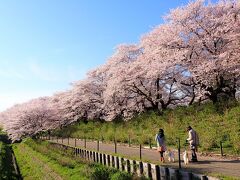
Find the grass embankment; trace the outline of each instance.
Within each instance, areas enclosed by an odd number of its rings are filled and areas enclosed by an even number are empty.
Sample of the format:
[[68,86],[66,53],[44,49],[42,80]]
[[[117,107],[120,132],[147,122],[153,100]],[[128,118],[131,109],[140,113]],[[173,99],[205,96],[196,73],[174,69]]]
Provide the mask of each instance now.
[[168,146],[175,146],[177,138],[180,138],[183,147],[187,137],[186,127],[190,125],[198,132],[200,139],[200,151],[210,151],[219,150],[220,142],[221,140],[223,143],[224,152],[230,154],[240,154],[240,105],[236,104],[231,107],[226,107],[226,105],[218,105],[218,107],[209,103],[199,106],[179,107],[173,110],[167,110],[160,116],[154,112],[149,112],[141,114],[126,122],[103,122],[89,121],[88,123],[80,122],[57,130],[52,134],[60,136],[67,137],[98,139],[103,139],[107,141],[113,141],[115,139],[119,142],[127,143],[130,136],[131,143],[140,144],[148,144],[150,139],[153,144],[154,142],[154,138],[159,128],[164,128]]
[[91,164],[79,158],[73,157],[72,151],[61,148],[58,146],[45,141],[35,141],[31,139],[28,139],[23,142],[19,144],[15,144],[13,147],[20,169],[22,175],[24,179],[64,179],[69,180],[90,179],[94,180],[103,179],[112,179],[112,180],[116,179],[125,180],[132,179],[132,176],[126,173],[118,171],[114,169],[110,169],[98,164]]
[[7,135],[0,130],[0,179],[11,179],[13,180],[18,179],[20,178],[16,172],[14,167],[13,160],[12,152],[10,142],[8,140]]

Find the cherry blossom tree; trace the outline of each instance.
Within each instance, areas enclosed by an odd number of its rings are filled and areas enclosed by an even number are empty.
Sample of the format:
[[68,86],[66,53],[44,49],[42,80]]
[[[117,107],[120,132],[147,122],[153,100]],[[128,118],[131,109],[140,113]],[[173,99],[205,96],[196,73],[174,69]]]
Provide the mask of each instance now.
[[131,118],[134,113],[143,111],[142,104],[144,103],[142,98],[130,90],[128,85],[130,80],[128,74],[129,76],[130,69],[132,65],[137,59],[138,55],[142,53],[140,48],[136,45],[121,45],[116,48],[115,53],[109,58],[103,70],[107,73],[106,84],[107,82],[106,88],[103,94],[104,100],[104,108],[106,111],[106,115],[105,119],[112,120],[116,118]]
[[18,139],[21,137],[27,136],[31,136],[37,134],[38,132],[45,131],[52,129],[57,128],[59,123],[59,118],[60,120],[57,110],[52,105],[49,97],[42,97],[22,104],[16,105],[2,113],[1,114],[1,118],[4,123],[3,123],[6,130],[9,134],[11,139]]
[[189,72],[200,87],[200,88],[204,90],[207,97],[214,102],[218,102],[218,95],[223,94],[227,95],[230,98],[235,98],[236,88],[239,84],[239,67],[240,61],[239,56],[240,42],[239,33],[240,31],[239,2],[229,1],[221,1],[216,4],[211,4],[205,5],[204,1],[200,0],[189,4],[185,7],[174,9],[167,17],[168,23],[172,25],[179,37],[165,44],[170,49],[174,49],[180,51],[179,60],[182,60],[181,65],[187,67]]
[[78,81],[73,84],[71,102],[73,111],[75,114],[75,118],[78,119],[95,119],[102,120],[105,113],[103,106],[104,102],[103,95],[104,90],[105,92],[106,84],[106,72],[102,69],[105,67],[100,67],[96,69],[91,71],[87,74],[87,78],[84,80]]

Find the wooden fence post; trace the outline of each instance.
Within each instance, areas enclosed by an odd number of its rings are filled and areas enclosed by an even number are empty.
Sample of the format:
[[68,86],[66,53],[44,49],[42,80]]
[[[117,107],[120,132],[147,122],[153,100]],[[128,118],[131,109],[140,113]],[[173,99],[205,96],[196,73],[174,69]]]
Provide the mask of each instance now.
[[79,149],[75,148],[75,156],[79,155],[78,154],[78,150]]
[[99,151],[99,140],[97,140],[97,151]]
[[115,168],[120,169],[119,164],[119,157],[115,156],[114,155],[115,164]]
[[110,167],[111,166],[111,162],[110,155],[108,155],[106,156],[107,160],[107,166]]
[[107,163],[107,158],[106,154],[103,154],[103,163],[106,167]]
[[120,158],[120,170],[123,171],[125,170],[125,163],[124,158]]
[[89,151],[89,160],[91,163],[92,159],[92,151]]
[[160,169],[159,165],[154,165],[156,164],[152,165],[153,172],[152,173],[152,178],[158,180],[160,180]]
[[116,167],[115,158],[115,157],[111,155],[110,158],[111,156],[111,167],[114,167],[112,168]]
[[93,161],[96,162],[96,152],[93,152]]
[[99,153],[97,152],[95,153],[96,157],[96,162],[99,162]]
[[131,168],[131,173],[137,173],[137,165],[135,160],[130,160]]
[[140,143],[139,150],[139,155],[141,161],[142,158],[142,145]]
[[223,156],[223,152],[222,141],[220,141],[220,148],[221,156]]
[[152,178],[152,167],[150,163],[147,163],[147,175],[151,180]]
[[143,168],[143,164],[140,160],[139,165],[139,170],[140,176],[143,175],[144,169]]
[[115,155],[117,152],[117,145],[115,137],[114,139],[114,149]]
[[129,148],[131,146],[131,142],[130,135],[128,137],[128,142]]
[[126,166],[126,171],[129,173],[131,173],[131,167],[130,160],[126,159],[125,160],[126,165],[125,168]]
[[179,169],[181,169],[181,161],[180,148],[181,148],[180,145],[180,138],[178,138],[178,157],[179,165]]

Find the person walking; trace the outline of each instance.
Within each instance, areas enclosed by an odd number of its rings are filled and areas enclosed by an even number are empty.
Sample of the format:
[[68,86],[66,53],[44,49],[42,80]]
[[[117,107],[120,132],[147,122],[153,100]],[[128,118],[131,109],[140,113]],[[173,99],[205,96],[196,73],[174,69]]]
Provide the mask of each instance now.
[[191,152],[192,152],[192,157],[191,161],[193,162],[197,162],[198,160],[197,161],[197,156],[196,151],[197,153],[197,147],[199,144],[199,139],[197,134],[195,130],[192,130],[194,129],[190,126],[188,126],[187,129],[188,133],[188,137],[186,141],[187,142],[189,143]]
[[163,162],[164,162],[164,156],[163,156],[165,151],[166,151],[165,139],[164,135],[164,131],[163,129],[159,129],[159,132],[156,134],[155,139],[155,140],[157,144],[157,150],[160,154],[160,161]]

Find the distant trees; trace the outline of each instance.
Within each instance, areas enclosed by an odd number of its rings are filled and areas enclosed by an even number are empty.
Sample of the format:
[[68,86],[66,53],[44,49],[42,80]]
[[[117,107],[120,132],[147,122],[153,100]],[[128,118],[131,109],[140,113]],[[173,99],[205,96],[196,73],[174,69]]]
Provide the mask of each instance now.
[[62,122],[60,122],[61,119],[56,108],[52,105],[51,98],[44,97],[40,97],[42,98],[35,99],[30,101],[26,103],[16,105],[11,108],[0,114],[0,119],[8,133],[12,139],[18,139],[24,136],[31,136],[41,131],[44,131],[58,127]]
[[89,72],[86,79],[74,83],[71,90],[53,95],[52,97],[39,98],[13,107],[0,114],[0,120],[13,139],[21,136],[32,135],[38,132],[66,125],[74,121],[91,119],[112,120],[118,118],[129,119],[135,114],[151,109],[158,111],[160,113],[169,107],[174,107],[180,105],[190,105],[196,102],[200,102],[207,99],[215,103],[223,99],[235,99],[240,86],[240,2],[228,0],[206,5],[205,1],[199,0],[195,2],[191,2],[186,6],[177,8],[171,11],[165,18],[165,23],[155,28],[150,32],[144,35],[138,44],[122,45],[118,46],[114,54],[109,58],[105,64]]

